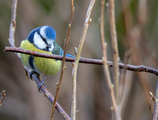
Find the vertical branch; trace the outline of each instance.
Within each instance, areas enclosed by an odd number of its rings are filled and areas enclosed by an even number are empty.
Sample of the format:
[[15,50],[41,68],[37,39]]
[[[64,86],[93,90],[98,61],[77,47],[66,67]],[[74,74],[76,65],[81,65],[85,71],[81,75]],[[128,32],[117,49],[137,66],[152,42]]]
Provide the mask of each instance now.
[[130,57],[131,55],[131,50],[125,52],[124,61],[125,67],[122,72],[120,76],[120,87],[119,92],[120,90],[119,97],[119,102],[122,102],[123,91],[124,87],[125,77],[127,69],[127,65]]
[[[15,47],[15,42],[14,38],[16,25],[16,12],[17,4],[17,0],[13,0],[12,7],[11,19],[10,28],[9,35],[9,39],[8,40],[11,47]],[[16,52],[15,54],[17,54]],[[18,57],[19,57],[19,56],[18,55]]]
[[105,41],[104,34],[104,10],[105,0],[101,0],[101,5],[100,20],[100,34],[102,49],[102,55],[103,53],[102,57],[104,70],[105,77],[106,75],[107,81],[106,80],[108,87],[108,88],[110,92],[111,101],[112,103],[112,107],[114,112],[115,118],[117,120],[121,120],[121,118],[119,114],[118,109],[116,102],[114,91],[113,85],[111,81],[110,75],[107,63],[107,54],[106,50],[107,44]]
[[65,40],[64,47],[64,52],[62,65],[62,69],[59,83],[57,86],[56,94],[55,97],[52,110],[50,120],[54,119],[53,118],[54,113],[57,100],[60,88],[62,81],[63,76],[65,68],[65,61],[67,48],[70,35],[71,27],[73,18],[74,8],[74,2],[75,1],[71,0],[71,14],[69,23],[68,28],[67,36]]
[[155,98],[156,96],[154,107],[153,120],[157,120],[158,118],[158,81],[157,84],[156,93]]
[[148,14],[147,7],[147,0],[139,0],[138,11],[138,21],[142,28],[143,26],[146,22],[147,18],[147,12]]
[[72,71],[73,75],[72,73],[73,79],[72,77],[73,89],[72,97],[71,112],[71,118],[72,120],[76,120],[76,84],[77,72],[78,64],[80,57],[80,56],[82,49],[85,39],[87,33],[88,27],[91,21],[90,16],[92,11],[93,5],[94,7],[95,0],[91,0],[91,1],[90,3],[87,11],[85,20],[82,34],[80,40],[79,46],[78,47],[78,51],[76,57],[75,62],[73,66],[73,73]]
[[113,60],[114,66],[113,70],[113,74],[115,89],[116,100],[118,101],[119,91],[119,69],[118,65],[119,57],[118,51],[117,38],[116,32],[115,17],[114,0],[109,0],[109,16],[110,28],[111,38],[112,46]]

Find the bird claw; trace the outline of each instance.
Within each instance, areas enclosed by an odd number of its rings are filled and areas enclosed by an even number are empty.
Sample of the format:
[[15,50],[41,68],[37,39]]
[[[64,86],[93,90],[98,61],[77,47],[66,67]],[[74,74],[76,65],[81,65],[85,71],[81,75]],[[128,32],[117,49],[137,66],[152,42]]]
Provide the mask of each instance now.
[[39,92],[40,92],[41,87],[43,84],[46,88],[47,87],[45,83],[44,84],[46,77],[46,75],[43,80],[39,83],[37,87]]
[[[41,87],[43,84],[46,88],[47,87],[45,83],[44,84],[46,77],[46,75],[43,80],[37,85],[38,91],[40,92]],[[29,76],[32,81],[32,76],[33,74],[37,76],[39,79],[40,74],[35,71],[31,71],[30,73],[29,71]]]
[[46,87],[48,86],[43,82],[45,81],[41,81],[38,85],[37,87],[39,92],[40,92],[42,84],[43,85]]

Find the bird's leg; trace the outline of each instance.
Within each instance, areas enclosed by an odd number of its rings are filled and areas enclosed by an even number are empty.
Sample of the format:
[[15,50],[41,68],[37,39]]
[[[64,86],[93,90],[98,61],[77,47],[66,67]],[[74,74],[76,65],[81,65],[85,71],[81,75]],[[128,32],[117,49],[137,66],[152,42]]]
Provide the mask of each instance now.
[[42,81],[38,84],[38,89],[39,91],[41,87],[43,84],[46,88],[47,87],[44,83],[47,76],[45,74],[45,76]]

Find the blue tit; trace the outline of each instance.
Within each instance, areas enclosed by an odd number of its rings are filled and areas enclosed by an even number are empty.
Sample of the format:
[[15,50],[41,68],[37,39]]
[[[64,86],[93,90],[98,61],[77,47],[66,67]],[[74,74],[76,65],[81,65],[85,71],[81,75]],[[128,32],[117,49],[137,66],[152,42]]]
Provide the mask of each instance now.
[[[31,31],[26,39],[21,42],[20,48],[33,51],[50,54],[61,55],[64,53],[62,49],[57,43],[55,40],[56,38],[56,32],[53,27],[49,26],[44,26],[36,28],[35,29]],[[44,74],[45,76],[44,78],[38,86],[39,89],[41,85],[44,84],[44,83],[46,76],[54,75],[58,73],[61,67],[61,60],[49,59],[48,58],[36,57],[29,55],[23,54],[21,53],[20,55],[23,65],[29,68],[34,72],[40,74]],[[67,57],[74,57],[74,56],[70,54],[66,54]]]

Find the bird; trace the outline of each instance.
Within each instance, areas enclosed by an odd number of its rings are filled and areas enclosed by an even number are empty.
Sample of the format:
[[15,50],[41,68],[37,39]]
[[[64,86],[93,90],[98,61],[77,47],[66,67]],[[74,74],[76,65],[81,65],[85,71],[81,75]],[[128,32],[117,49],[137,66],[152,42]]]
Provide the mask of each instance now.
[[[32,51],[44,53],[51,54],[60,55],[62,56],[64,52],[63,51],[62,49],[55,40],[56,38],[56,32],[54,28],[50,26],[46,25],[34,29],[29,33],[26,39],[21,42],[20,47],[20,48]],[[39,57],[34,57],[34,56],[21,53],[20,52],[20,57],[23,65],[31,69],[30,76],[30,78],[33,73],[39,74],[37,75],[43,74],[45,75],[44,79],[38,84],[38,89],[40,89],[41,85],[43,85],[47,76],[52,76],[56,74],[60,71],[61,65],[61,60],[52,59]],[[66,53],[66,57],[71,57],[75,58],[75,56]]]

